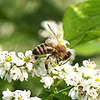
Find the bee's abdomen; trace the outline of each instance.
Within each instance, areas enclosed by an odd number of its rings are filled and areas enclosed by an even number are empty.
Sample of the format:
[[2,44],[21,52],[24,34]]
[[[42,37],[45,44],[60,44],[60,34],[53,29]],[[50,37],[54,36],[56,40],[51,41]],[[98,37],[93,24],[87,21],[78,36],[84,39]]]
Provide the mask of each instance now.
[[48,49],[48,45],[46,44],[42,44],[40,45],[34,48],[36,49],[33,50],[33,54],[36,55],[41,55],[49,53]]

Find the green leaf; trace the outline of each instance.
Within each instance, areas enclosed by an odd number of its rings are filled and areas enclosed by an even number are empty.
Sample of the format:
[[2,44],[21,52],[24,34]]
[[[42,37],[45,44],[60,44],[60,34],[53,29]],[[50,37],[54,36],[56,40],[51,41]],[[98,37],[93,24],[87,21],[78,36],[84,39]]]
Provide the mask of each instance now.
[[39,97],[43,100],[61,100],[59,99],[55,97],[54,98],[55,93],[51,93],[51,90],[47,89],[43,89],[43,91],[39,94],[38,98]]
[[93,40],[95,41],[88,42],[81,45],[79,45],[75,47],[74,48],[77,55],[85,56],[89,56],[93,55],[98,54],[100,53],[100,41],[98,40]]
[[68,96],[68,92],[63,92],[56,94],[55,97],[61,100],[73,100],[69,97]]
[[100,31],[87,31],[84,36],[83,39],[78,43],[80,44],[88,42],[92,40],[98,39],[100,36]]
[[48,98],[51,93],[51,91],[47,89],[45,89],[39,94],[38,98],[39,97],[43,100],[48,100]]
[[[100,30],[100,29],[96,28],[100,26],[100,0],[96,0],[94,1],[89,1],[77,4],[76,6],[72,6],[68,7],[65,13],[63,21],[63,26],[65,35],[65,39],[69,41],[70,43],[70,47],[76,46],[80,41],[82,43],[87,42],[91,40],[94,40],[94,36],[95,34],[96,38],[99,38],[100,36],[96,34],[99,34]],[[99,32],[93,32],[93,30],[97,31]],[[86,37],[87,36],[89,37]]]

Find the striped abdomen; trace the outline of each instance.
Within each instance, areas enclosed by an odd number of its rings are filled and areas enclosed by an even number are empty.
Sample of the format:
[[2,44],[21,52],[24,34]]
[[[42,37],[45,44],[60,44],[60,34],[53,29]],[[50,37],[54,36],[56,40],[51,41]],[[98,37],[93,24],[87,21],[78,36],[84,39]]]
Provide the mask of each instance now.
[[37,45],[39,46],[35,47],[34,51],[33,49],[33,54],[36,55],[42,55],[47,54],[51,54],[53,50],[53,48],[49,46],[45,43],[46,44]]

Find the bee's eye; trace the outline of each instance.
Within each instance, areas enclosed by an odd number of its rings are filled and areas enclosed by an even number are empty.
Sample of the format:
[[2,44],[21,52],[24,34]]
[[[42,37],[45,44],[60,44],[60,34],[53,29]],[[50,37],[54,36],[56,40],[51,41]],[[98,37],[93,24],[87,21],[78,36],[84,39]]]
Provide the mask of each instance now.
[[64,60],[66,60],[70,57],[69,56],[68,54],[64,56]]
[[71,53],[69,52],[64,56],[63,60],[67,60],[70,59],[71,55]]

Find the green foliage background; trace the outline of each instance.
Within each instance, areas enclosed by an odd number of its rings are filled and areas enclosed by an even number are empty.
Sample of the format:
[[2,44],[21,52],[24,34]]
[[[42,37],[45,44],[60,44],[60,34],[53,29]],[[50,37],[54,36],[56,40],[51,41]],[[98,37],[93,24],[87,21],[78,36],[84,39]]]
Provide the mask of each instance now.
[[[91,6],[88,5],[89,3],[78,4],[77,6],[71,6],[86,0],[0,0],[0,51],[4,50],[20,52],[20,51],[24,52],[28,50],[33,50],[33,48],[43,42],[45,41],[40,39],[38,35],[38,30],[42,28],[40,25],[41,22],[45,20],[53,20],[57,22],[62,21],[64,21],[64,23],[65,39],[69,41],[71,45],[76,52],[76,58],[74,62],[74,63],[78,62],[80,65],[82,62],[82,60],[91,58],[90,59],[95,61],[99,69],[100,61],[100,39],[97,37],[100,37],[100,30],[99,26],[100,22],[100,12],[99,14],[100,3],[95,2],[100,0],[89,0],[93,2]],[[32,93],[32,96],[38,95],[39,93],[43,88],[42,84],[39,82],[39,78],[33,78],[29,77],[29,81],[27,82],[19,82],[21,81],[14,82],[9,84],[8,82],[1,79],[0,80],[0,99],[2,96],[2,91],[6,90],[8,88],[12,91],[16,90],[17,89],[22,89],[22,90],[26,89],[26,90],[30,89]],[[64,83],[59,87],[66,87]],[[89,38],[83,38],[85,37],[91,37]],[[93,41],[89,42],[87,42],[91,40]],[[78,45],[80,41],[80,45],[76,46]],[[93,5],[94,8],[92,8]],[[95,37],[94,34],[94,32],[95,33]],[[87,9],[88,6],[88,11]],[[91,34],[92,34],[94,35],[90,35]]]

